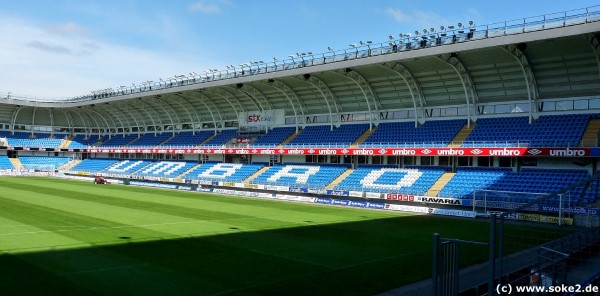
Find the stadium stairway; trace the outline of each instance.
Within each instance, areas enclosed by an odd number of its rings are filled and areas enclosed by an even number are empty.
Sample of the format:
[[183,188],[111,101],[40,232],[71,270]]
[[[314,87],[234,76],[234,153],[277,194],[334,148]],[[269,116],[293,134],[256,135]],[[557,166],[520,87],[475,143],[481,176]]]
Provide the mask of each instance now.
[[454,176],[455,174],[456,173],[446,172],[432,185],[432,187],[427,191],[426,196],[435,197],[446,185]]
[[9,160],[12,164],[15,169],[22,168],[24,168],[23,164],[21,163],[20,159],[16,158],[9,158]]
[[80,163],[81,163],[82,160],[78,159],[74,159],[68,162],[60,168],[62,169],[60,170],[70,170],[75,166]]
[[246,179],[243,183],[246,184],[250,184],[250,182],[263,173],[271,167],[268,166],[264,166]]
[[[326,187],[326,189],[328,189],[332,190],[341,182],[355,170],[353,169],[347,169],[346,171],[339,176]],[[365,138],[366,140],[366,137]]]
[[154,147],[159,147],[163,145],[169,141],[173,138],[174,138],[174,135],[172,135],[172,136],[163,141],[156,146]]
[[67,138],[62,141],[60,146],[58,147],[61,149],[67,149],[71,143],[72,141],[72,137],[68,137],[70,138]]
[[470,126],[466,123],[456,135],[447,147],[450,148],[456,148],[461,147],[461,146],[468,136],[476,126],[476,122],[472,122]]
[[299,132],[292,133],[290,136],[277,146],[275,147],[278,149],[284,147],[284,146],[295,138],[299,135],[301,131],[297,131]]
[[371,129],[367,129],[354,143],[352,143],[350,147],[356,148],[357,147],[365,141],[377,128],[377,126],[376,126]]
[[175,177],[175,179],[181,179],[190,172],[196,169],[203,164],[199,163],[193,166],[189,169],[185,171],[181,174]]
[[590,120],[585,130],[581,141],[580,146],[585,147],[595,147],[597,144],[597,138],[600,131],[600,119],[590,119]]
[[212,135],[204,140],[204,141],[197,145],[197,147],[200,146],[204,145],[204,144],[209,142],[215,137],[219,134],[217,133],[216,133]]

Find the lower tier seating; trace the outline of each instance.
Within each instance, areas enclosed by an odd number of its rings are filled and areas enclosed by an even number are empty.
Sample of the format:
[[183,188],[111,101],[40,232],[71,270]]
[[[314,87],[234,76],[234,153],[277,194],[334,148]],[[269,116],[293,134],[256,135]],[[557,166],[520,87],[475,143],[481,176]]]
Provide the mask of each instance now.
[[185,179],[215,181],[232,182],[242,182],[264,166],[264,164],[260,164],[218,163],[210,162],[212,163],[205,163],[191,171],[181,178]]
[[298,164],[291,165],[276,165],[271,167],[253,180],[252,183],[257,184],[290,186],[294,186],[318,188],[324,188],[332,182],[348,168],[347,166],[339,165],[320,165]]
[[360,166],[335,187],[339,190],[370,191],[371,192],[396,193],[418,195],[424,195],[429,189],[442,175],[447,170],[444,168],[439,168],[431,167],[397,168],[377,166]]
[[113,165],[118,162],[118,160],[112,159],[98,159],[90,158],[82,160],[79,164],[77,164],[70,170],[75,171],[88,172],[92,174],[99,172]]
[[[456,174],[440,192],[437,196],[472,199],[475,192],[477,196],[490,201],[505,201],[526,203],[541,196],[533,194],[521,194],[524,193],[542,193],[549,194],[572,185],[590,177],[586,170],[568,169],[523,169],[519,172],[514,172],[510,169],[482,168],[459,168]],[[577,188],[564,194],[564,202],[572,202],[578,204],[588,203],[594,201],[593,192],[581,188]],[[558,205],[558,198],[554,198],[545,202],[550,205]],[[502,191],[504,193],[494,192],[476,192],[480,190]]]
[[57,169],[68,162],[71,159],[67,157],[54,157],[32,156],[20,156],[19,158],[25,169],[38,169],[42,167],[52,167],[55,169]]

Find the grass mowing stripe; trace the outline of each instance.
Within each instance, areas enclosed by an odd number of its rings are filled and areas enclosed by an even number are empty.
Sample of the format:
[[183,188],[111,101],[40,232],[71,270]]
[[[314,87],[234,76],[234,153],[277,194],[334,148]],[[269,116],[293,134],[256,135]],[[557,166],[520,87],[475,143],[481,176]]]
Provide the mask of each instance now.
[[[320,214],[316,214],[306,211],[306,205],[293,205],[276,201],[264,200],[249,200],[249,203],[240,205],[220,202],[214,202],[215,196],[201,193],[177,192],[156,189],[150,194],[132,194],[131,190],[139,189],[136,187],[116,186],[130,189],[113,196],[115,186],[96,186],[92,184],[77,182],[83,190],[70,190],[59,184],[48,183],[49,179],[43,179],[37,180],[49,184],[44,184],[43,188],[57,188],[58,196],[107,203],[131,208],[148,210],[157,209],[165,213],[171,213],[179,215],[184,215],[180,212],[188,212],[194,218],[199,218],[199,213],[193,210],[201,208],[207,216],[211,214],[220,218],[224,215],[241,215],[247,217],[249,212],[253,216],[263,216],[267,212],[271,220],[277,215],[280,221],[298,222],[306,220],[321,220],[325,217],[334,222],[347,221],[347,212],[341,215],[334,211],[329,210]],[[341,209],[340,212],[350,211],[357,214],[357,219],[369,218],[369,213],[354,209]],[[295,216],[299,210],[305,214],[300,221],[289,221],[286,217]],[[215,197],[220,200],[225,200],[229,202],[237,202],[244,199],[222,196]],[[181,195],[192,195],[195,199],[176,197],[173,193]],[[174,198],[165,199],[162,193],[170,193]],[[98,190],[112,194],[94,194]],[[288,206],[293,210],[283,210],[282,206]],[[37,189],[38,193],[47,189]],[[208,212],[206,208],[216,209]],[[20,178],[15,182],[23,182]],[[160,203],[160,207],[153,207]],[[223,208],[227,211],[219,210]]]
[[[351,208],[339,208],[333,212],[328,206],[317,206],[312,208],[310,212],[306,212],[306,204],[285,202],[271,200],[234,197],[224,195],[207,193],[180,191],[166,189],[119,185],[101,186],[95,185],[89,182],[59,179],[56,182],[52,179],[44,177],[27,177],[38,182],[46,182],[48,187],[52,187],[61,190],[64,188],[61,184],[66,184],[70,187],[81,187],[84,192],[96,189],[106,192],[111,192],[110,196],[125,196],[128,198],[133,198],[147,200],[145,199],[156,200],[162,203],[170,203],[174,201],[183,200],[191,201],[191,204],[201,204],[207,207],[214,207],[219,208],[219,204],[235,212],[239,211],[243,213],[249,210],[261,208],[265,210],[277,210],[285,213],[288,211],[300,211],[307,215],[324,214],[328,216],[336,216],[347,218],[349,212],[356,213],[357,217],[370,218],[373,211],[367,211]],[[390,216],[398,216],[398,213],[377,211],[372,217]],[[16,179],[16,182],[24,182],[22,178],[6,177]],[[111,194],[120,191],[124,192],[124,194]],[[164,199],[167,197],[176,197],[176,199]],[[277,214],[277,212],[273,212],[268,215]],[[250,206],[248,208],[241,206]],[[134,197],[131,193],[135,193]]]
[[[3,220],[11,224],[29,224],[67,230],[75,223],[97,227],[117,227],[100,230],[84,231],[91,237],[79,237],[92,242],[100,236],[121,237],[126,229],[132,232],[119,244],[98,244],[93,247],[0,256],[0,283],[4,291],[15,293],[35,284],[54,288],[43,293],[62,295],[62,291],[77,287],[104,294],[150,294],[257,295],[286,293],[286,295],[363,295],[372,294],[428,277],[431,266],[431,233],[470,240],[485,240],[489,224],[480,221],[428,216],[415,216],[386,212],[300,204],[124,186],[98,186],[88,183],[42,178],[0,178],[0,186],[8,196],[0,199],[0,216],[4,216],[4,209],[16,209],[15,215],[28,217],[19,219],[8,216]],[[204,220],[161,214],[159,208],[167,204],[169,213],[187,215],[203,209],[250,218],[220,222],[215,233],[203,228],[190,229],[193,224],[204,224]],[[487,255],[486,250],[464,247],[465,261],[476,262]],[[149,230],[164,233],[193,233],[188,237],[183,235],[164,239],[144,234]],[[506,225],[505,232],[510,240],[520,240],[510,235],[516,231],[537,231],[538,227],[513,227]],[[4,183],[10,186],[24,188],[38,186],[35,192],[5,187]],[[61,188],[78,198],[61,197]],[[77,221],[89,216],[101,223]],[[94,194],[94,200],[81,200],[86,193]],[[561,234],[550,230],[544,240]],[[48,282],[56,279],[58,274],[59,287]],[[536,241],[519,242],[519,248]],[[187,224],[167,224],[177,222],[200,221]],[[180,217],[178,221],[167,221],[174,216]],[[150,228],[136,228],[136,223]],[[104,196],[109,205],[100,200]],[[50,217],[57,211],[57,219]],[[206,220],[215,219],[208,214]],[[15,270],[21,274],[12,275]]]

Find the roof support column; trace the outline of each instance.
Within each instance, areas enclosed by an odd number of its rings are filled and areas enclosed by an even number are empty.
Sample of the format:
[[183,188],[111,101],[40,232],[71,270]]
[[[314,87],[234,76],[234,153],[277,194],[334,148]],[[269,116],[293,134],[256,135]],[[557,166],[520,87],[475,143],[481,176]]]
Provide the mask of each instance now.
[[321,95],[324,99],[328,108],[330,116],[330,122],[332,130],[333,128],[333,113],[332,109],[330,105],[330,99],[335,108],[335,114],[338,115],[341,108],[338,100],[331,90],[323,80],[314,75],[309,75],[307,79],[305,78],[306,82],[313,86]]
[[502,47],[505,51],[511,55],[520,66],[523,74],[526,85],[527,92],[529,104],[530,105],[529,112],[529,123],[533,123],[534,115],[538,113],[538,90],[536,80],[531,66],[529,62],[527,57],[524,52],[525,44],[519,44],[517,45],[509,45]]
[[[268,84],[266,84],[280,91],[288,100],[291,106],[294,113],[295,124],[296,132],[297,133],[299,129],[298,116],[294,102],[291,100],[290,95],[293,96],[299,104],[301,102],[300,101],[297,95],[289,86],[282,82],[275,80],[270,80]],[[304,113],[302,109],[302,106],[300,106],[302,113],[304,117]],[[288,93],[290,94],[289,96]]]
[[[413,105],[415,114],[415,127],[419,126],[418,125],[418,118],[420,109],[422,115],[425,112],[423,111],[425,98],[420,86],[410,71],[401,64],[397,62],[395,63],[386,63],[380,66],[390,70],[397,74],[405,83],[409,91],[413,101]],[[417,108],[417,101],[419,105],[419,110]]]
[[475,105],[478,101],[478,96],[470,75],[468,71],[462,62],[458,57],[456,53],[451,54],[446,54],[436,57],[451,67],[455,72],[459,78],[463,87],[465,98],[467,105],[467,126],[470,127],[472,113],[472,104]]

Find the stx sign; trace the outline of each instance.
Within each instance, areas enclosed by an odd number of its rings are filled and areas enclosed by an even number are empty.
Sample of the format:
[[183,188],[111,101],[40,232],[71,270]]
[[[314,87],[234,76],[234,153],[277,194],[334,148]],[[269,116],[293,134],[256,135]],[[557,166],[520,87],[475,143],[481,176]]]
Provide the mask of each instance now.
[[495,156],[518,157],[528,156],[531,157],[537,156],[558,157],[587,157],[592,156],[591,148],[281,148],[277,149],[261,148],[224,148],[214,149],[210,148],[202,149],[197,148],[189,149],[165,149],[159,148],[147,149],[125,148],[116,149],[102,148],[93,148],[85,150],[90,153],[135,153],[158,154],[245,154],[268,155],[339,155],[346,156],[357,155],[366,156],[370,155],[377,156]]

